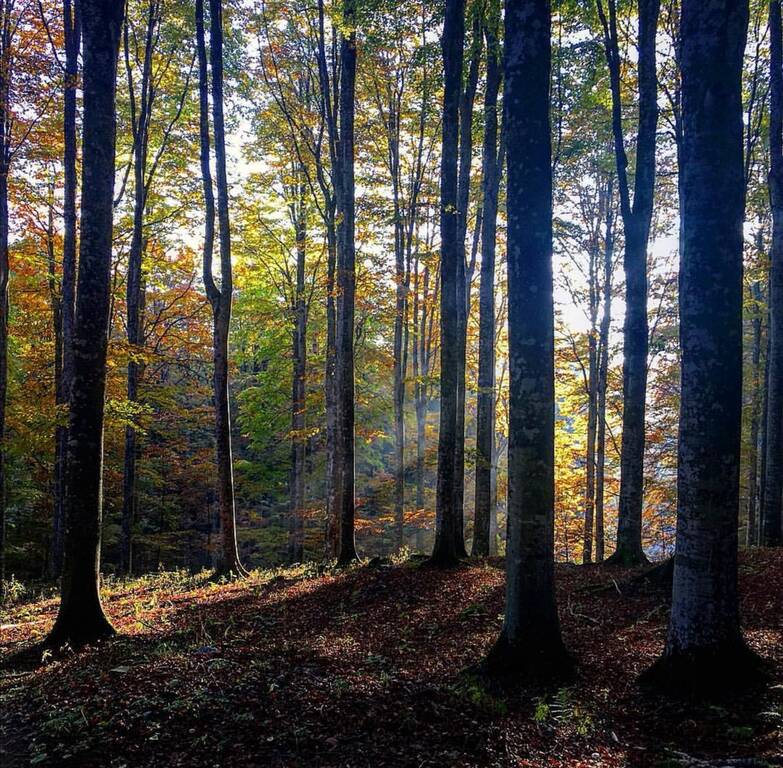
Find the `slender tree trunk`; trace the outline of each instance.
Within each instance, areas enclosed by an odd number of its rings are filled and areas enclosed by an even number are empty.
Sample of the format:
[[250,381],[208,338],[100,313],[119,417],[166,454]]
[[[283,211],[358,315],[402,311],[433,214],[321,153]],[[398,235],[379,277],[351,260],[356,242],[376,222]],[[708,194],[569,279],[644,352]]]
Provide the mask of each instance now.
[[484,130],[482,172],[482,190],[483,224],[481,239],[481,267],[479,309],[479,355],[475,487],[475,511],[472,553],[473,557],[486,557],[490,555],[491,524],[493,499],[492,482],[494,459],[495,367],[495,258],[499,182],[502,169],[497,147],[498,121],[497,99],[501,78],[500,49],[497,38],[499,17],[495,13],[486,26],[487,62],[484,109]]
[[612,121],[621,209],[625,235],[626,307],[624,329],[623,396],[623,424],[621,454],[621,479],[616,550],[609,562],[627,565],[647,562],[642,545],[642,520],[644,473],[645,411],[648,341],[647,295],[647,249],[654,200],[656,131],[658,117],[656,59],[656,35],[660,0],[640,0],[638,44],[639,115],[633,202],[631,202],[623,135],[620,78],[621,67],[617,27],[615,0],[608,0],[609,19],[604,13],[602,0],[598,0],[598,9],[605,35],[605,44],[612,96]]
[[82,166],[81,238],[74,334],[74,376],[71,391],[66,490],[66,545],[59,614],[45,643],[58,648],[66,642],[75,648],[109,636],[115,632],[102,610],[99,589],[102,502],[103,424],[111,282],[112,228],[115,145],[115,99],[118,48],[124,7],[122,3],[107,3],[100,0],[82,0],[83,64],[83,141],[90,151],[85,154]]
[[597,413],[596,466],[595,533],[595,561],[601,563],[604,559],[605,535],[604,531],[605,473],[606,441],[606,402],[608,382],[610,328],[611,321],[614,248],[614,230],[613,185],[611,180],[607,183],[608,188],[604,238],[603,314],[600,327],[599,348],[600,355],[598,377]]
[[325,550],[327,557],[337,557],[339,526],[338,511],[340,507],[338,465],[336,461],[337,449],[337,404],[336,381],[336,323],[335,278],[337,258],[336,232],[334,222],[334,215],[331,215],[327,227],[327,300],[326,305],[327,327],[327,342],[325,372],[326,436],[326,515]]
[[[762,400],[761,381],[762,302],[761,285],[757,280],[751,288],[754,305],[752,323],[753,338],[751,356],[751,416],[748,459],[748,471],[746,519],[747,520],[746,545],[750,547],[758,545],[758,518],[757,514],[758,490],[760,413]],[[761,233],[759,229],[757,243],[761,243]]]
[[[464,496],[466,361],[467,327],[470,301],[469,284],[471,279],[466,268],[466,245],[470,199],[470,186],[473,149],[473,112],[483,45],[482,25],[479,11],[474,10],[473,15],[471,52],[465,89],[461,97],[459,111],[457,218],[457,246],[460,253],[457,264],[457,331],[458,335],[457,362],[458,367],[455,445],[455,486],[454,491],[455,525],[453,533],[455,537],[455,547],[459,558],[467,555],[464,537]],[[480,233],[482,217],[476,214],[476,234]]]
[[304,555],[304,529],[306,469],[305,465],[307,440],[306,433],[306,358],[307,304],[305,294],[305,284],[307,217],[304,181],[299,184],[300,193],[296,206],[296,282],[294,302],[293,363],[291,440],[292,444],[292,468],[291,473],[290,506],[289,562],[302,562]]
[[708,689],[727,690],[750,681],[753,658],[745,646],[740,632],[737,586],[737,561],[742,392],[742,275],[744,198],[743,181],[741,75],[748,16],[748,2],[729,0],[705,3],[700,0],[683,0],[681,20],[683,100],[683,250],[680,269],[680,335],[682,366],[678,470],[678,515],[671,616],[664,655],[646,676],[652,682],[689,691]]
[[347,26],[341,37],[341,66],[339,111],[340,195],[338,199],[338,251],[337,284],[338,289],[336,343],[337,358],[336,365],[338,412],[339,474],[340,490],[338,563],[347,564],[358,558],[355,546],[354,522],[355,510],[355,450],[354,351],[355,257],[355,213],[354,136],[356,57],[355,6],[354,0],[343,0],[343,23]]
[[[6,504],[6,409],[8,366],[8,341],[9,299],[8,293],[9,271],[8,235],[9,228],[8,213],[8,164],[4,159],[0,164],[0,601],[5,599]],[[5,123],[7,91],[0,75],[0,122]],[[0,140],[0,146],[4,146],[5,142]]]
[[196,0],[195,13],[199,68],[200,134],[200,156],[205,202],[205,239],[203,257],[203,278],[213,314],[213,389],[214,393],[218,504],[221,538],[216,557],[217,574],[240,576],[246,573],[239,558],[236,536],[228,372],[228,346],[233,286],[230,245],[230,227],[226,170],[223,107],[223,54],[222,5],[220,0],[210,0],[210,57],[212,80],[212,113],[215,136],[215,166],[217,178],[217,215],[219,228],[221,284],[218,288],[212,275],[212,261],[214,241],[215,204],[210,166],[210,151],[207,60],[203,16],[203,0]]
[[571,662],[561,638],[554,586],[554,429],[555,425],[553,276],[552,271],[552,179],[550,120],[551,14],[549,0],[506,0],[505,30],[504,97],[508,160],[507,180],[510,403],[508,525],[506,561],[506,608],[502,632],[488,658],[489,671],[499,676],[545,680],[559,679],[571,673]]
[[587,440],[585,469],[586,475],[584,509],[584,524],[582,562],[587,565],[593,561],[593,530],[595,509],[596,461],[597,401],[598,397],[598,330],[597,325],[598,301],[598,273],[600,245],[596,238],[590,255],[589,276],[589,303],[590,329],[588,339],[588,374],[587,381],[588,413],[586,435]]
[[441,42],[444,67],[444,82],[440,187],[441,270],[440,355],[440,420],[436,500],[436,527],[432,563],[446,567],[457,562],[460,554],[456,544],[461,515],[457,507],[456,482],[456,455],[459,370],[458,282],[461,274],[460,261],[464,262],[464,249],[460,249],[458,238],[458,131],[464,36],[464,0],[446,0],[444,24]]
[[[140,98],[137,115],[128,36],[127,21],[124,34],[125,56],[130,99],[133,137],[134,191],[133,226],[129,251],[126,290],[128,359],[126,390],[128,402],[133,405],[138,404],[138,390],[142,363],[139,356],[143,346],[143,259],[145,242],[143,232],[146,209],[146,183],[149,119],[153,101],[152,84],[152,60],[157,28],[160,22],[160,8],[156,0],[150,0],[148,7]],[[123,471],[123,500],[120,549],[120,571],[129,575],[132,571],[132,530],[137,510],[137,465],[140,451],[136,426],[128,423],[125,430],[125,445]]]
[[[63,20],[65,59],[63,106],[63,171],[64,175],[63,194],[63,256],[61,290],[61,307],[62,319],[61,348],[62,366],[60,398],[57,403],[64,411],[69,401],[73,377],[73,338],[76,286],[77,248],[76,215],[77,173],[77,130],[76,126],[78,73],[78,60],[81,37],[80,0],[63,0]],[[58,422],[55,439],[56,444],[54,517],[51,550],[51,574],[53,578],[58,578],[62,570],[64,550],[67,443],[67,424]]]
[[766,463],[764,505],[761,511],[762,543],[767,546],[780,546],[783,542],[783,290],[783,33],[781,29],[781,0],[770,0],[770,163],[769,184],[772,215],[772,234],[769,302],[770,310],[767,394]]

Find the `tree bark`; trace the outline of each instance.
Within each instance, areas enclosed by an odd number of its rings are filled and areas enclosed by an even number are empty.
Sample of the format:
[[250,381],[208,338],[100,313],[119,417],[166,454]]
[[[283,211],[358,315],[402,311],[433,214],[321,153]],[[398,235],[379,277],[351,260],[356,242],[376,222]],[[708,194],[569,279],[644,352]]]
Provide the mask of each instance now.
[[648,333],[647,302],[647,249],[654,201],[656,132],[658,116],[656,60],[656,35],[660,0],[640,0],[638,44],[639,116],[636,144],[636,162],[633,199],[631,203],[622,122],[622,108],[620,84],[620,60],[615,0],[608,0],[609,19],[604,14],[602,0],[598,0],[597,6],[604,32],[612,98],[612,119],[621,213],[625,235],[624,263],[626,282],[626,307],[624,329],[623,392],[623,425],[621,451],[621,477],[616,550],[608,562],[629,565],[648,562],[642,546],[642,517],[644,481],[645,408],[647,373]]
[[474,529],[471,555],[475,557],[489,557],[491,548],[490,541],[493,498],[492,481],[494,458],[495,366],[495,260],[499,182],[502,171],[502,163],[498,151],[498,96],[501,80],[500,49],[497,36],[500,9],[486,24],[487,66],[484,103],[484,129],[482,171],[482,191],[483,225],[481,236],[481,266],[479,308],[479,355],[476,452]]
[[742,0],[683,0],[681,22],[683,98],[682,251],[680,270],[680,337],[682,364],[678,467],[678,512],[671,615],[664,655],[645,676],[651,683],[692,692],[718,688],[723,691],[750,682],[754,659],[745,646],[740,630],[737,588],[737,561],[742,392],[742,279],[744,202],[743,179],[741,75],[749,6]]
[[552,269],[552,181],[549,89],[551,61],[551,14],[549,0],[506,0],[504,78],[504,96],[508,162],[507,176],[510,403],[508,525],[506,561],[506,605],[503,629],[487,660],[489,672],[506,678],[552,680],[570,676],[572,665],[561,638],[554,586],[554,429],[555,425],[553,280]]
[[460,552],[456,544],[461,517],[457,504],[456,444],[459,379],[459,333],[458,314],[460,259],[464,264],[464,249],[459,248],[458,231],[458,173],[459,115],[465,26],[464,15],[464,0],[446,0],[444,24],[441,41],[444,69],[444,79],[440,189],[441,268],[440,426],[438,441],[438,456],[435,542],[431,559],[434,565],[449,566],[457,562]]
[[82,0],[83,66],[83,142],[91,150],[84,155],[82,167],[81,236],[74,334],[74,373],[70,404],[66,493],[66,548],[58,616],[45,644],[58,648],[67,642],[75,648],[110,636],[115,632],[103,611],[99,592],[100,548],[102,513],[103,424],[111,284],[112,230],[115,147],[115,100],[118,49],[124,9],[123,4],[98,0]]
[[772,233],[769,302],[770,307],[767,393],[766,462],[764,505],[761,511],[762,543],[766,546],[781,546],[783,542],[783,289],[783,33],[781,29],[781,0],[770,0],[770,162],[769,185],[772,216]]

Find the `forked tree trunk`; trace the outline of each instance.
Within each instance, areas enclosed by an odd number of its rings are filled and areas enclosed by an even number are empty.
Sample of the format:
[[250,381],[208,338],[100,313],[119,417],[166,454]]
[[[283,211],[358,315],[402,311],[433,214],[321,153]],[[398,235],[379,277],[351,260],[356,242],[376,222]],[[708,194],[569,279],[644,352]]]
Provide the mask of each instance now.
[[508,533],[506,557],[506,607],[502,631],[486,662],[490,673],[500,677],[549,681],[570,676],[572,664],[562,642],[554,589],[554,429],[555,425],[553,277],[552,270],[552,178],[550,120],[551,14],[549,0],[506,0],[505,32],[504,95],[507,147],[509,363],[510,368]]
[[498,95],[501,79],[501,52],[497,37],[499,22],[499,7],[485,28],[487,48],[487,71],[485,88],[482,181],[483,226],[481,237],[481,266],[479,308],[479,365],[478,378],[474,529],[471,555],[475,557],[489,557],[491,549],[490,541],[493,498],[492,483],[494,460],[495,366],[495,260],[499,182],[502,168],[498,152]]
[[113,197],[115,149],[115,94],[118,50],[124,7],[122,3],[107,3],[100,0],[82,0],[83,64],[83,142],[91,150],[84,155],[82,167],[81,234],[74,335],[74,375],[71,394],[66,489],[66,545],[59,612],[53,628],[45,642],[53,648],[67,643],[76,647],[110,636],[115,632],[103,611],[99,590],[100,551],[102,507],[103,426],[111,283]]
[[457,530],[462,518],[457,506],[455,457],[456,453],[459,368],[458,283],[460,273],[459,262],[464,260],[464,250],[458,246],[458,132],[464,37],[464,0],[446,0],[444,23],[441,42],[444,67],[444,79],[440,189],[441,272],[440,351],[440,427],[438,441],[435,542],[431,560],[435,565],[448,566],[457,562],[460,552],[456,546]]
[[609,18],[605,16],[602,0],[597,5],[604,32],[612,98],[612,119],[621,213],[625,237],[624,263],[626,280],[626,306],[624,330],[623,393],[623,421],[621,455],[621,477],[616,551],[608,562],[626,565],[648,562],[642,547],[642,517],[644,482],[645,407],[647,376],[648,332],[647,301],[647,249],[654,201],[656,129],[658,117],[656,59],[656,35],[660,0],[640,0],[638,41],[639,117],[636,141],[636,160],[633,201],[631,201],[622,123],[621,70],[615,0],[608,0]]
[[748,15],[748,4],[739,0],[683,0],[681,22],[683,97],[682,251],[680,271],[680,337],[682,364],[678,465],[678,514],[671,615],[664,655],[646,675],[648,680],[665,686],[699,692],[708,689],[730,690],[751,680],[755,660],[744,644],[740,630],[737,588],[737,557],[742,394],[742,279],[744,198],[743,181],[741,76]]
[[767,546],[780,546],[783,542],[783,404],[783,34],[781,30],[781,0],[770,0],[770,143],[770,163],[769,184],[772,215],[772,234],[769,303],[770,309],[767,393],[766,462],[764,505],[761,511],[762,531],[762,543]]

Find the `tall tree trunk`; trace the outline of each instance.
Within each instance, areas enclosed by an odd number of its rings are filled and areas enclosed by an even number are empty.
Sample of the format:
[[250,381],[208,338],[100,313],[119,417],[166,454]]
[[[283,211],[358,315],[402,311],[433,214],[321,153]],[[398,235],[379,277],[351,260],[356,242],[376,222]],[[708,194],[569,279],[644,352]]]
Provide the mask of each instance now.
[[11,133],[13,122],[11,99],[11,84],[13,55],[12,50],[15,22],[8,4],[1,4],[0,9],[0,601],[5,599],[6,516],[6,410],[8,367],[9,303],[9,232],[8,181],[11,159]]
[[764,505],[761,511],[762,543],[767,546],[780,546],[783,542],[783,403],[783,33],[781,29],[781,0],[770,0],[770,163],[769,184],[772,215],[772,234],[769,302],[770,310],[767,394],[766,463]]
[[[751,356],[751,408],[748,462],[748,471],[746,517],[747,524],[746,537],[746,545],[750,547],[758,545],[758,486],[760,418],[762,398],[761,359],[762,325],[762,296],[760,283],[756,281],[752,284],[751,293],[754,305],[752,323],[753,338]],[[761,245],[761,230],[758,231],[757,244]]]
[[582,563],[587,565],[593,561],[593,530],[595,509],[596,461],[596,445],[599,365],[598,356],[598,306],[599,302],[598,285],[598,273],[600,253],[600,245],[597,235],[591,249],[589,269],[589,310],[590,326],[588,338],[588,368],[587,383],[588,411],[586,435],[586,455],[585,470],[586,474],[584,508],[584,521]]
[[571,661],[562,643],[554,587],[554,429],[555,425],[553,276],[552,271],[552,178],[550,120],[551,14],[549,0],[506,0],[505,32],[504,97],[508,159],[507,180],[510,403],[508,525],[506,561],[506,605],[503,629],[487,660],[490,672],[500,676],[552,680],[571,674]]
[[599,368],[598,372],[596,461],[595,520],[595,560],[600,564],[604,559],[605,535],[604,505],[605,499],[605,467],[607,426],[606,421],[606,402],[608,382],[610,326],[611,322],[614,249],[614,217],[613,184],[611,178],[607,183],[607,206],[605,214],[604,245],[603,306],[599,340]]
[[[160,22],[160,6],[156,0],[150,0],[148,6],[138,115],[133,80],[127,19],[124,34],[125,55],[131,110],[131,122],[134,142],[133,147],[134,182],[133,226],[129,251],[126,284],[127,334],[129,353],[127,370],[126,391],[128,402],[133,405],[137,404],[141,365],[140,355],[143,344],[143,283],[144,227],[147,193],[146,186],[149,120],[154,96],[152,80],[152,60],[157,28]],[[123,499],[120,548],[120,571],[128,574],[132,572],[132,531],[138,505],[137,492],[137,464],[140,456],[136,425],[128,424],[125,430],[125,445],[123,471]]]
[[[62,364],[60,395],[57,403],[64,411],[69,401],[73,377],[73,337],[76,288],[77,247],[76,214],[77,170],[77,139],[76,116],[77,110],[78,60],[81,36],[80,0],[63,0],[63,23],[65,58],[63,105],[63,171],[64,175],[63,194],[63,256],[61,290],[61,335],[60,339]],[[64,550],[67,443],[67,425],[58,421],[55,438],[55,498],[50,571],[53,578],[59,577],[62,569]]]
[[306,359],[307,304],[305,294],[306,243],[307,235],[307,213],[305,199],[305,183],[302,177],[299,184],[299,198],[295,206],[296,246],[297,257],[295,294],[294,299],[293,363],[291,436],[292,466],[291,473],[290,506],[289,562],[302,562],[304,555],[304,527],[306,470],[305,466],[307,441],[306,430]]
[[456,543],[462,518],[458,509],[456,461],[457,422],[459,379],[459,342],[458,303],[461,292],[457,289],[461,273],[460,260],[464,265],[464,248],[460,249],[458,237],[458,167],[459,119],[465,25],[464,16],[464,0],[446,0],[444,23],[441,42],[444,68],[444,79],[440,189],[441,272],[440,419],[436,500],[436,527],[432,563],[444,566],[453,565],[461,555]]
[[91,150],[85,154],[82,166],[81,232],[74,334],[74,375],[71,392],[66,489],[66,545],[59,613],[46,642],[49,646],[58,647],[67,642],[74,648],[109,636],[115,632],[102,610],[99,590],[100,548],[102,513],[103,424],[111,282],[112,226],[115,147],[115,98],[118,49],[124,8],[122,3],[108,3],[101,0],[82,0],[83,64],[83,142]]
[[[457,208],[457,239],[460,256],[457,266],[457,300],[458,364],[456,426],[455,449],[455,547],[460,558],[467,555],[464,538],[464,494],[466,363],[467,327],[470,303],[469,290],[472,275],[467,267],[466,244],[470,203],[470,187],[473,152],[473,113],[483,46],[481,15],[477,7],[473,11],[471,48],[465,87],[461,97],[459,112],[459,146]],[[478,210],[476,220],[474,242],[477,246],[483,218]],[[471,264],[475,265],[475,259],[471,259]]]
[[737,559],[742,393],[742,276],[744,199],[743,182],[741,76],[749,5],[741,0],[683,0],[681,19],[683,101],[682,248],[680,272],[680,336],[682,364],[678,468],[678,514],[671,614],[664,655],[646,676],[651,682],[688,691],[733,687],[750,681],[753,659],[740,634],[737,588]]
[[486,24],[487,64],[484,104],[484,129],[482,171],[482,191],[483,225],[481,236],[481,266],[479,308],[479,355],[476,450],[474,530],[471,554],[475,557],[488,557],[490,553],[491,524],[493,499],[492,480],[494,457],[495,367],[495,257],[499,184],[502,167],[498,152],[498,117],[497,100],[501,79],[500,49],[497,37],[499,22],[499,6]]
[[326,513],[325,552],[328,557],[336,557],[338,549],[339,526],[338,511],[340,507],[339,498],[339,479],[337,473],[337,404],[336,381],[336,322],[335,279],[337,256],[336,231],[334,221],[334,215],[330,215],[327,225],[327,297],[326,306],[327,328],[327,340],[325,370],[326,438]]
[[218,512],[221,530],[221,540],[216,556],[216,571],[220,574],[240,576],[246,573],[239,559],[236,536],[228,372],[228,344],[233,286],[230,247],[230,233],[223,111],[223,62],[222,5],[220,0],[210,0],[210,58],[212,78],[212,113],[215,136],[215,166],[217,177],[221,284],[218,288],[212,275],[212,261],[214,242],[215,205],[210,166],[208,75],[203,16],[203,0],[196,0],[195,13],[199,68],[200,135],[200,158],[205,201],[205,239],[203,257],[203,278],[213,314],[213,379],[218,497]]
[[629,565],[647,562],[642,545],[642,520],[644,473],[645,411],[648,341],[647,294],[647,249],[654,201],[656,128],[658,119],[656,57],[656,35],[660,0],[640,0],[638,43],[639,117],[636,141],[636,162],[633,201],[631,202],[627,169],[628,161],[624,146],[620,76],[621,67],[618,38],[615,0],[608,0],[609,19],[604,13],[602,0],[598,0],[597,6],[604,31],[612,97],[612,119],[621,213],[625,237],[624,263],[626,282],[626,307],[624,329],[623,392],[623,423],[621,453],[621,478],[616,551],[608,562]]
[[340,193],[338,199],[338,251],[337,284],[338,289],[336,341],[336,371],[338,410],[339,476],[339,543],[337,555],[338,563],[347,564],[358,558],[355,546],[354,522],[355,510],[355,449],[354,346],[355,262],[355,213],[354,136],[356,57],[355,0],[343,0],[343,22],[345,28],[341,37],[341,66],[339,112]]

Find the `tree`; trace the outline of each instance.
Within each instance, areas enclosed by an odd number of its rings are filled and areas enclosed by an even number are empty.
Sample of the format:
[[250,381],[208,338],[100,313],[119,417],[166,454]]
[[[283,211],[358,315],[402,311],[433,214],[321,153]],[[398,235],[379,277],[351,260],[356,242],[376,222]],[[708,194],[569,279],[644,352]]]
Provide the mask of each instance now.
[[81,0],[83,47],[83,142],[90,149],[83,157],[80,244],[74,335],[74,374],[70,403],[66,493],[66,545],[59,613],[45,644],[57,648],[66,643],[76,647],[110,636],[115,632],[101,606],[99,584],[102,494],[104,400],[111,283],[112,227],[115,145],[115,102],[118,49],[124,9],[122,4],[105,0]]
[[682,196],[682,249],[680,269],[680,336],[682,368],[678,463],[678,512],[671,615],[664,654],[644,679],[666,687],[693,691],[744,684],[752,680],[756,661],[741,637],[737,591],[737,565],[742,369],[742,225],[744,213],[741,80],[743,53],[748,20],[748,4],[742,0],[720,0],[706,4],[698,0],[684,0],[680,24],[683,95]]
[[497,227],[498,192],[503,165],[503,149],[498,153],[498,106],[497,99],[501,81],[502,67],[498,37],[500,20],[499,5],[495,4],[485,25],[487,52],[487,70],[484,101],[484,129],[482,171],[482,203],[481,270],[479,308],[479,361],[476,442],[475,516],[472,550],[472,556],[485,557],[491,555],[490,535],[493,499],[492,492],[493,449],[495,426],[495,259]]
[[200,137],[200,157],[205,203],[205,239],[203,253],[203,278],[213,316],[213,380],[218,496],[218,505],[221,529],[221,543],[217,557],[216,571],[221,574],[243,576],[246,572],[239,559],[236,535],[234,487],[228,373],[228,341],[230,325],[233,285],[231,258],[229,209],[223,109],[223,50],[222,5],[221,0],[210,0],[210,58],[212,81],[212,115],[215,138],[215,158],[221,282],[219,288],[212,274],[212,258],[214,239],[215,204],[210,164],[209,110],[207,61],[204,28],[203,0],[197,0],[195,10],[199,73]]
[[761,510],[762,528],[762,543],[768,546],[780,546],[783,542],[783,290],[783,31],[781,25],[781,0],[770,0],[769,9],[770,39],[770,137],[769,144],[770,160],[769,187],[772,216],[772,234],[769,301],[770,312],[766,410],[766,457],[764,503]]
[[[61,368],[57,391],[57,404],[64,409],[68,406],[73,377],[73,335],[76,289],[77,249],[77,215],[76,211],[78,138],[76,122],[79,67],[78,57],[81,44],[80,0],[63,0],[64,61],[63,112],[63,257],[60,296],[60,346]],[[67,460],[67,424],[58,424],[56,430],[53,534],[51,548],[51,573],[55,578],[61,574],[64,553],[66,464]]]
[[337,228],[338,244],[337,289],[336,369],[338,421],[337,439],[340,446],[338,474],[340,481],[339,537],[337,555],[338,564],[347,564],[358,558],[355,546],[354,526],[355,506],[355,422],[354,379],[354,314],[356,277],[355,260],[355,201],[354,136],[356,60],[356,13],[355,0],[344,0],[342,10],[343,31],[340,42],[341,74],[340,78],[338,168],[339,178],[337,204],[338,221]]
[[561,638],[554,588],[554,317],[552,261],[552,175],[550,121],[551,14],[549,0],[505,0],[504,96],[508,162],[507,171],[510,400],[508,526],[506,562],[506,608],[502,631],[486,662],[492,675],[549,680],[568,676],[572,665]]
[[644,481],[645,406],[647,375],[648,333],[647,302],[647,248],[654,200],[656,128],[658,119],[656,57],[655,46],[660,0],[639,0],[638,65],[639,95],[639,116],[636,143],[636,160],[633,201],[631,200],[627,169],[628,163],[622,126],[621,69],[615,0],[608,0],[608,19],[601,0],[597,0],[597,7],[603,30],[612,97],[612,119],[621,215],[623,221],[625,241],[626,308],[624,329],[623,418],[620,498],[616,549],[609,562],[631,565],[646,562],[641,539],[641,527]]
[[457,283],[460,278],[459,259],[464,260],[464,250],[458,246],[458,170],[459,116],[465,27],[464,0],[446,0],[444,24],[441,41],[444,71],[440,197],[441,261],[441,283],[440,418],[436,502],[436,530],[432,561],[438,565],[450,565],[456,562],[460,554],[457,545],[457,527],[463,517],[456,506],[456,455],[459,372],[459,346],[458,303],[460,294]]

